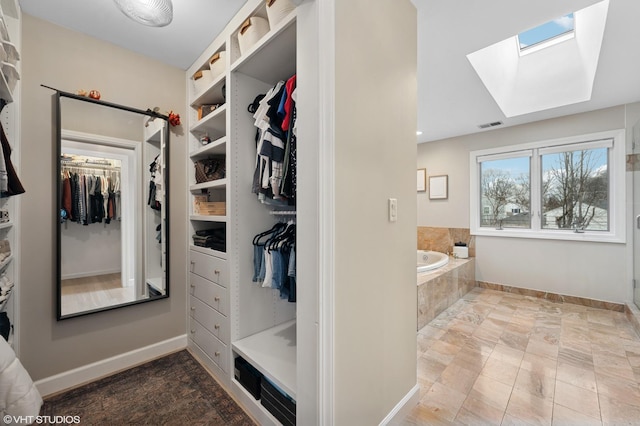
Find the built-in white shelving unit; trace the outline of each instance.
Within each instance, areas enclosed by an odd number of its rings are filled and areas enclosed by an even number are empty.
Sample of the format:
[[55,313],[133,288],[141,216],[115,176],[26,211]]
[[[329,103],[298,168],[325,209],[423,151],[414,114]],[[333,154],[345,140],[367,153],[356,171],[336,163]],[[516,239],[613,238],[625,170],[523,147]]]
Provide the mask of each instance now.
[[[11,160],[20,177],[20,84],[19,77],[21,70],[20,54],[21,42],[21,11],[17,0],[0,0],[0,44],[5,52],[11,54],[0,58],[4,64],[0,63],[0,99],[7,103],[0,114],[0,121],[12,149]],[[19,267],[18,251],[19,215],[19,196],[0,197],[0,210],[7,211],[10,220],[0,224],[0,240],[8,240],[12,255],[0,262],[0,275],[4,275],[14,283],[8,299],[0,306],[0,311],[5,311],[12,325],[12,332],[8,340],[19,356],[19,345],[20,329],[18,308],[19,304],[20,285],[18,273]]]
[[[273,226],[281,217],[270,214],[271,208],[260,203],[251,188],[256,161],[256,130],[253,117],[246,109],[259,94],[264,94],[279,81],[288,79],[296,73],[297,26],[295,9],[275,24],[252,46],[241,51],[237,36],[245,20],[252,17],[269,18],[264,0],[249,0],[188,71],[186,77],[191,90],[189,98],[189,151],[188,164],[190,201],[188,210],[190,236],[196,232],[218,227],[226,228],[226,252],[195,246],[190,239],[190,298],[189,319],[190,349],[233,393],[261,424],[279,424],[278,420],[234,378],[235,357],[241,357],[295,401],[297,390],[296,304],[281,299],[276,291],[253,282],[253,237]],[[226,159],[226,175],[224,179],[201,183],[195,182],[193,162],[222,154]],[[208,70],[209,59],[224,50],[225,70],[221,75],[213,76],[206,87],[196,86],[193,78],[196,73]],[[226,202],[226,215],[207,215],[194,213],[195,196],[208,195],[208,201]],[[199,120],[198,108],[211,104],[219,105],[211,112]],[[212,141],[205,145],[200,142],[206,135]]]

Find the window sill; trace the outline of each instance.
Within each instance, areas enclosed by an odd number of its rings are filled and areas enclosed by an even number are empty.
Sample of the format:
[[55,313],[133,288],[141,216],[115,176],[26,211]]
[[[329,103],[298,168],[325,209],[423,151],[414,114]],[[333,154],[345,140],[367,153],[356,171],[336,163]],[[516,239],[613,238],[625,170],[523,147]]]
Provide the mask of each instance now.
[[622,244],[626,243],[624,236],[618,236],[610,232],[593,232],[586,231],[581,233],[577,233],[572,231],[540,231],[516,229],[504,229],[500,230],[489,228],[471,229],[471,235],[478,236],[500,237],[513,238],[538,239],[570,241],[596,242],[603,243],[618,243]]

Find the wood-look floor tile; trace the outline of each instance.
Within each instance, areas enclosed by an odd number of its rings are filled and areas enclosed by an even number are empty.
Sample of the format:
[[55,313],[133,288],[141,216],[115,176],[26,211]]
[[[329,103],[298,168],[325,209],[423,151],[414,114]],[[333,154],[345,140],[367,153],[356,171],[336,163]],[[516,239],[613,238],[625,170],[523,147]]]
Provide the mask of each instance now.
[[557,369],[556,380],[560,381],[592,391],[597,391],[596,378],[593,367],[586,367],[582,368],[570,363],[559,362]]
[[623,403],[640,407],[640,384],[634,380],[624,380],[617,377],[596,373],[596,378],[598,393],[609,397]]
[[417,361],[417,378],[427,380],[434,382],[439,378],[442,372],[448,365],[435,359],[422,355]]
[[597,393],[592,391],[560,381],[556,382],[555,397],[554,403],[571,409],[577,411],[581,412],[593,418],[600,419],[600,410]]
[[503,362],[508,363],[514,366],[519,367],[523,358],[524,354],[524,350],[513,348],[509,346],[501,344],[497,344],[494,348],[493,352],[491,353],[490,358],[493,358]]
[[489,357],[485,365],[481,371],[482,375],[489,377],[507,385],[513,386],[519,370],[519,367],[513,365],[496,358]]
[[454,424],[450,421],[445,419],[438,415],[438,413],[433,411],[428,407],[418,404],[411,412],[409,416],[403,420],[400,424],[404,426],[423,426],[427,425],[442,426],[449,426]]
[[448,421],[453,421],[463,403],[466,398],[466,394],[459,392],[440,383],[436,382],[421,400],[420,404],[436,415]]
[[603,424],[608,425],[631,425],[638,424],[638,419],[640,419],[640,407],[623,403],[606,395],[600,394],[599,399]]
[[530,338],[525,349],[525,352],[553,359],[557,359],[559,350],[559,346],[556,344],[548,343],[547,341]]
[[555,359],[529,352],[525,352],[523,359],[521,363],[520,368],[525,370],[542,374],[548,377],[556,378],[557,368],[557,360]]
[[545,398],[553,401],[556,382],[555,381],[555,377],[545,375],[541,372],[525,370],[526,369],[521,368],[515,381],[514,388],[523,391],[540,398]]
[[566,303],[559,303],[513,293],[474,288],[449,310],[445,311],[419,332],[417,355],[421,402],[404,424],[415,425],[449,424],[490,425],[534,425],[543,424],[566,425],[618,424],[640,425],[640,338],[622,313]]
[[569,408],[554,403],[552,423],[553,426],[591,426],[602,425],[600,418],[596,419],[585,414],[580,411],[575,411]]
[[479,372],[462,367],[452,362],[442,373],[438,381],[442,384],[450,388],[458,391],[466,395],[472,388],[479,374]]
[[456,423],[470,426],[483,425],[499,425],[501,422],[503,417],[504,411],[496,408],[472,397],[468,397],[463,404],[455,419]]
[[488,376],[480,375],[476,380],[468,396],[502,411],[506,409],[512,390],[512,386],[500,382]]
[[534,396],[526,392],[517,389],[513,389],[505,414],[534,425],[550,425],[552,420],[553,404],[551,400]]

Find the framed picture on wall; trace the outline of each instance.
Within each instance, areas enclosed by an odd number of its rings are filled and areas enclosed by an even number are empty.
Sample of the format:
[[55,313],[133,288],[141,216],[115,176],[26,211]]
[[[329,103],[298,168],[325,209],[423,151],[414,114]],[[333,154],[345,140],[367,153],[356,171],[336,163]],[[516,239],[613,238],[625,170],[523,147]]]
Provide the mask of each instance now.
[[448,175],[438,175],[436,176],[429,176],[429,199],[448,199]]
[[426,168],[422,168],[417,170],[417,192],[426,192]]

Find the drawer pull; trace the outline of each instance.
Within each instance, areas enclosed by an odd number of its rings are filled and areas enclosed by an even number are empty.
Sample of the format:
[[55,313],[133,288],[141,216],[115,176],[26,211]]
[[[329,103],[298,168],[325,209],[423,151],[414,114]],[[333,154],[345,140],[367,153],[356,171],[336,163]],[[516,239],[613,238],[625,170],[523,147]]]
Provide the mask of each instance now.
[[191,311],[195,311],[197,309],[195,307],[191,307]]
[[214,301],[217,302],[221,301],[220,300],[220,297],[216,296],[215,298],[214,296]]
[[192,329],[190,330],[191,334],[195,334],[196,332],[196,330],[194,329]]
[[192,288],[195,288],[197,286],[194,284],[190,284],[191,289]]
[[219,357],[220,356],[220,352],[218,351],[217,350],[214,354],[215,357]]
[[218,330],[220,329],[220,325],[219,324],[215,324],[214,327],[214,329]]

